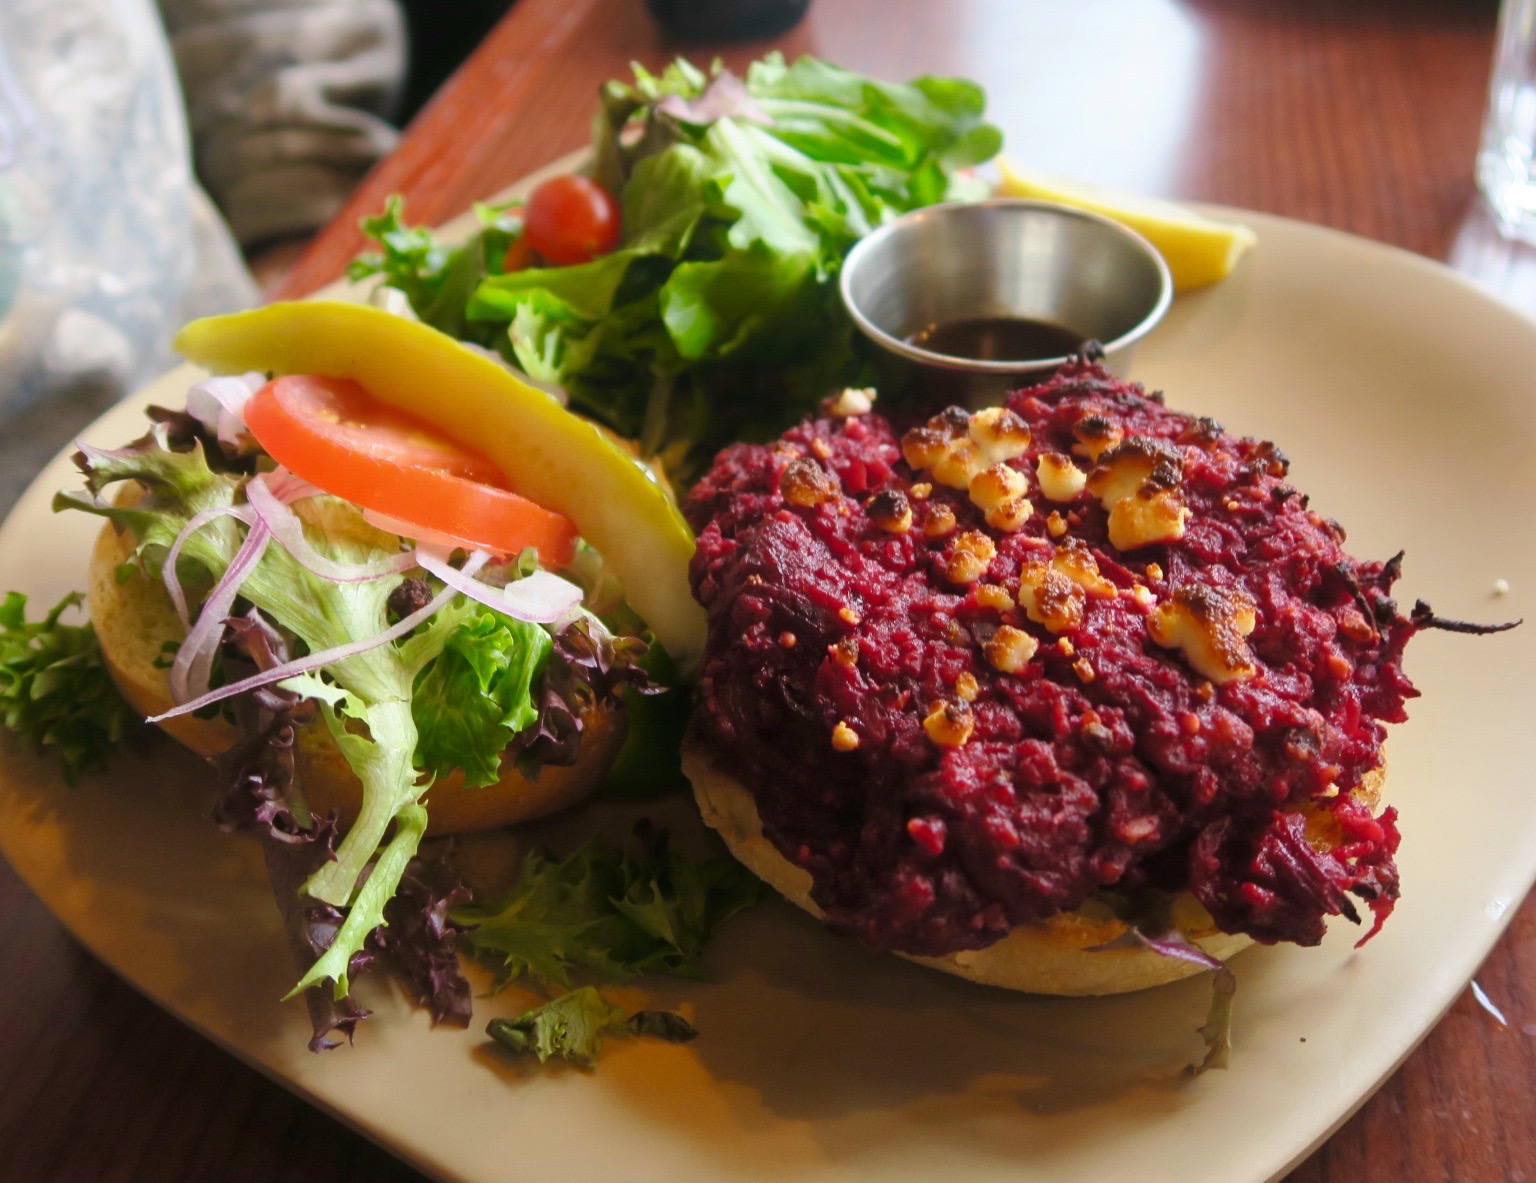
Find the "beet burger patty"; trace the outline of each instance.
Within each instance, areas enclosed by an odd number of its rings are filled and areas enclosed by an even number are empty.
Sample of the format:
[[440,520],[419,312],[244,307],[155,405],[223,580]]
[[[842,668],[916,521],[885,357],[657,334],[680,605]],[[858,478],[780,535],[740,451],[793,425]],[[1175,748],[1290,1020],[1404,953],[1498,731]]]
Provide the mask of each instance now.
[[706,815],[745,861],[781,890],[871,947],[917,957],[995,983],[1068,994],[1126,990],[1181,976],[1252,941],[1315,944],[1337,914],[1376,929],[1397,898],[1395,811],[1377,806],[1385,723],[1399,721],[1412,688],[1401,668],[1402,649],[1418,625],[1390,599],[1398,561],[1359,562],[1343,551],[1344,533],[1286,481],[1287,463],[1277,448],[1165,408],[1159,399],[1083,361],[985,411],[949,410],[904,430],[849,398],[771,444],[730,447],[688,497],[686,512],[699,538],[690,579],[710,622],[688,765]]

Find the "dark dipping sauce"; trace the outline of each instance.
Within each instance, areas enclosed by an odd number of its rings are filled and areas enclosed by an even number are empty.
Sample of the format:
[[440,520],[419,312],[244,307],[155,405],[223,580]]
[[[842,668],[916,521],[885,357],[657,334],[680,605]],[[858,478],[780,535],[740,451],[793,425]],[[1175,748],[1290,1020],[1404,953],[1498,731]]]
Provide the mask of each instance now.
[[[699,539],[690,579],[710,621],[695,723],[718,763],[753,794],[769,842],[812,877],[812,896],[831,924],[875,948],[936,956],[991,945],[1013,927],[1096,901],[1191,891],[1224,931],[1315,945],[1330,914],[1382,922],[1398,896],[1395,813],[1358,788],[1380,767],[1384,723],[1400,721],[1413,688],[1401,668],[1402,649],[1418,627],[1390,598],[1398,561],[1356,561],[1342,550],[1343,533],[1285,481],[1287,462],[1273,445],[1227,434],[1213,421],[1176,413],[1095,365],[1077,361],[1043,384],[1011,395],[1006,405],[1031,438],[1002,462],[1030,504],[1006,527],[993,527],[965,481],[919,451],[977,438],[977,418],[954,407],[908,433],[877,414],[807,421],[775,443],[729,447],[691,492],[684,510]],[[1176,537],[1117,547],[1108,500],[1169,495],[1186,512]],[[1209,624],[1237,675],[1201,674],[1191,648],[1152,635],[1161,612]],[[1069,459],[1088,487],[1047,497],[1038,474]],[[1114,491],[1106,472],[1147,459],[1145,478]],[[1054,571],[1039,598],[1025,602],[1029,572]]]
[[955,319],[932,325],[906,338],[907,343],[928,351],[946,356],[985,361],[1025,361],[1066,357],[1080,351],[1087,338],[1062,324],[1021,317],[974,317]]

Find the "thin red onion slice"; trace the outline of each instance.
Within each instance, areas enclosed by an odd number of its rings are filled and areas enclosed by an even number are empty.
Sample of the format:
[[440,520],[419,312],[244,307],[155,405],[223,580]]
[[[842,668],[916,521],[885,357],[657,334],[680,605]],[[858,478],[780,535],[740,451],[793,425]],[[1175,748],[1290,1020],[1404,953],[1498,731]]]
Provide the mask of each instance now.
[[233,448],[238,447],[241,436],[248,434],[243,416],[245,402],[266,383],[265,375],[253,371],[239,376],[215,376],[198,383],[189,389],[186,402],[187,411],[206,428],[215,433],[220,442]]
[[771,125],[773,121],[756,101],[740,78],[730,72],[722,72],[715,76],[699,96],[688,101],[676,94],[667,95],[654,105],[655,111],[667,114],[684,121],[697,124],[709,124],[726,117],[733,117],[742,122],[751,122],[766,126]]
[[193,516],[182,529],[169,550],[162,567],[162,577],[174,607],[183,626],[190,628],[190,617],[188,605],[177,572],[177,565],[180,554],[186,542],[195,532],[216,519],[230,515],[250,526],[255,514],[245,506],[223,506],[204,510]]
[[483,583],[468,573],[468,563],[463,571],[453,568],[444,554],[419,545],[415,557],[419,565],[459,592],[497,611],[531,623],[548,624],[561,620],[579,606],[583,593],[577,585],[542,569],[500,587]]
[[222,640],[227,620],[241,586],[260,560],[272,536],[264,523],[257,521],[250,528],[240,549],[210,593],[177,652],[168,675],[169,688],[173,701],[182,702],[205,691],[210,681],[213,663]]
[[288,505],[303,499],[325,495],[325,490],[280,465],[263,476],[267,485],[283,504]]
[[[269,685],[339,662],[391,642],[408,633],[437,612],[458,593],[453,587],[446,587],[421,609],[403,618],[393,626],[368,638],[316,652],[207,692],[147,720],[154,723],[198,710],[208,705],[262,686]],[[487,556],[471,555],[463,570],[472,576],[485,564]]]
[[[383,531],[401,536],[422,545],[428,546],[445,553],[460,549],[471,552],[485,549],[474,542],[363,508],[362,513],[365,521]],[[492,553],[496,557],[506,557]]]
[[245,489],[248,501],[258,517],[264,523],[278,543],[301,565],[315,575],[337,583],[352,583],[372,580],[406,571],[416,565],[414,556],[404,551],[367,563],[345,563],[321,554],[308,540],[301,520],[285,501],[285,496],[295,501],[311,494],[296,491],[298,486],[284,480],[285,470],[278,470],[282,475],[272,479],[265,475],[257,475],[247,482]]

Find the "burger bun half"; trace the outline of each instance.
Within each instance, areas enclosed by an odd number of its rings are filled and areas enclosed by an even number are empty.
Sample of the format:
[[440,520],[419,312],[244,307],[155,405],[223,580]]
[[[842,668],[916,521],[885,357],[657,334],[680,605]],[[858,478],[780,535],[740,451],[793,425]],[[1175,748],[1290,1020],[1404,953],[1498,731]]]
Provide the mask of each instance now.
[[[164,648],[186,634],[163,583],[140,574],[120,579],[119,568],[133,555],[134,537],[109,525],[99,535],[91,558],[87,595],[89,611],[107,668],[127,701],[146,718],[173,706],[163,659]],[[429,810],[429,833],[438,835],[486,830],[545,816],[582,800],[598,787],[622,744],[627,726],[622,710],[596,706],[585,716],[581,750],[574,765],[544,767],[532,779],[519,773],[511,760],[503,761],[498,784],[467,787],[459,770],[436,780],[424,798]],[[320,817],[335,811],[345,827],[358,815],[362,787],[334,741],[324,721],[317,718],[300,726],[295,748],[296,772],[309,808]],[[221,716],[203,718],[188,714],[165,720],[158,726],[202,757],[211,757],[228,749],[237,738],[235,726]]]
[[[904,955],[910,960],[984,984],[1039,994],[1081,996],[1127,993],[1202,973],[1201,965],[1142,947],[1107,947],[1130,930],[1104,906],[1089,904],[1078,910],[1058,914],[1038,924],[1020,925],[991,946],[934,957]],[[819,917],[821,913],[811,898],[811,875],[785,858],[764,835],[753,796],[740,782],[722,770],[705,745],[691,734],[684,742],[683,765],[706,823],[718,832],[736,858],[792,903]],[[1194,897],[1186,893],[1174,899],[1173,916],[1184,936],[1211,956],[1223,962],[1253,943],[1247,935],[1222,933]]]

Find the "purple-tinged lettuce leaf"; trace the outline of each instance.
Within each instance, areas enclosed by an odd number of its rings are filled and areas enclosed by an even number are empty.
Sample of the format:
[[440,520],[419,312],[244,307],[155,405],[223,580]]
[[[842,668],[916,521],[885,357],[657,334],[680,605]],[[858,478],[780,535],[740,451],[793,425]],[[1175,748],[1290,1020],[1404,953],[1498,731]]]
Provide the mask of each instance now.
[[[459,964],[456,948],[462,929],[449,918],[453,908],[467,901],[470,895],[442,850],[431,855],[412,858],[402,875],[396,893],[385,906],[386,924],[371,930],[363,948],[351,955],[346,970],[351,979],[380,968],[387,969],[406,984],[416,1002],[430,1010],[434,1022],[468,1026],[472,1011],[471,991]],[[304,895],[303,885],[319,864],[334,856],[336,832],[333,818],[318,822],[310,842],[284,843],[262,835],[269,876],[296,964],[301,971],[308,971],[330,950],[347,917],[343,910]],[[340,995],[321,982],[302,991],[312,1024],[311,1051],[321,1051],[339,1046],[338,1035],[351,1042],[357,1023],[370,1014],[348,992]]]
[[[341,910],[303,894],[303,884],[320,864],[333,857],[336,833],[334,820],[326,819],[313,829],[311,842],[282,842],[265,835],[262,845],[271,884],[294,961],[301,970],[310,966],[332,945],[344,919]],[[339,1046],[342,1037],[351,1044],[357,1023],[371,1014],[348,994],[339,996],[322,985],[304,990],[304,998],[313,1028],[309,1048],[315,1053]],[[353,956],[350,967],[352,974],[365,972],[372,960],[371,954],[361,952]]]
[[[345,911],[302,894],[302,885],[321,864],[334,857],[335,819],[315,824],[294,778],[293,744],[296,722],[314,713],[314,705],[295,692],[273,686],[242,697],[236,710],[242,737],[219,763],[226,788],[214,816],[227,829],[259,829],[268,850],[268,867],[300,972],[307,972],[329,950],[346,919]],[[384,924],[374,929],[347,965],[349,976],[364,972],[376,962],[399,976],[436,1021],[468,1025],[472,1007],[469,986],[459,967],[455,944],[462,930],[449,919],[449,911],[470,897],[441,849],[429,856],[419,855],[406,865],[395,894],[384,907]],[[314,1030],[312,1051],[337,1046],[333,1031],[351,1040],[357,1021],[366,1014],[348,994],[339,997],[321,985],[304,991]],[[254,611],[232,622],[227,648],[262,670],[287,659],[287,647],[282,635]],[[304,844],[314,849],[280,855],[273,846]]]
[[451,919],[453,909],[468,903],[472,895],[452,862],[450,842],[443,841],[434,849],[425,849],[408,864],[396,893],[385,908],[386,924],[370,934],[368,949],[377,955],[381,964],[406,983],[415,1001],[430,1010],[434,1022],[468,1027],[472,1012],[471,988],[461,969],[456,948],[465,928]]
[[216,433],[210,430],[190,412],[152,405],[144,412],[153,423],[164,426],[164,444],[173,451],[184,452],[199,448],[212,471],[245,476],[253,475],[256,470],[257,453],[250,451],[238,453],[219,440]]
[[616,700],[622,691],[644,694],[658,693],[664,688],[654,683],[642,663],[647,651],[646,642],[635,636],[615,636],[595,620],[583,615],[553,637],[553,651],[545,663],[538,688],[539,700],[537,722],[516,735],[508,745],[525,775],[534,775],[543,765],[568,765],[576,762],[587,715],[598,703]]
[[226,831],[258,830],[264,838],[281,843],[306,843],[315,840],[314,821],[296,786],[294,756],[296,723],[295,709],[312,715],[312,710],[296,701],[276,711],[261,710],[264,721],[258,723],[215,761],[224,789],[214,806],[213,821]]
[[707,125],[719,119],[730,117],[765,125],[771,122],[738,76],[727,70],[722,70],[713,77],[698,96],[690,99],[676,93],[666,95],[654,104],[654,111],[692,124]]
[[[282,843],[310,842],[316,838],[315,824],[296,781],[294,753],[297,727],[314,717],[314,706],[295,692],[268,685],[238,699],[234,707],[239,739],[225,752],[213,759],[223,790],[213,810],[214,821],[225,831],[258,829],[266,839]],[[288,647],[283,637],[253,608],[245,616],[231,619],[225,649],[232,658],[248,660],[258,669],[270,669],[288,659]]]

